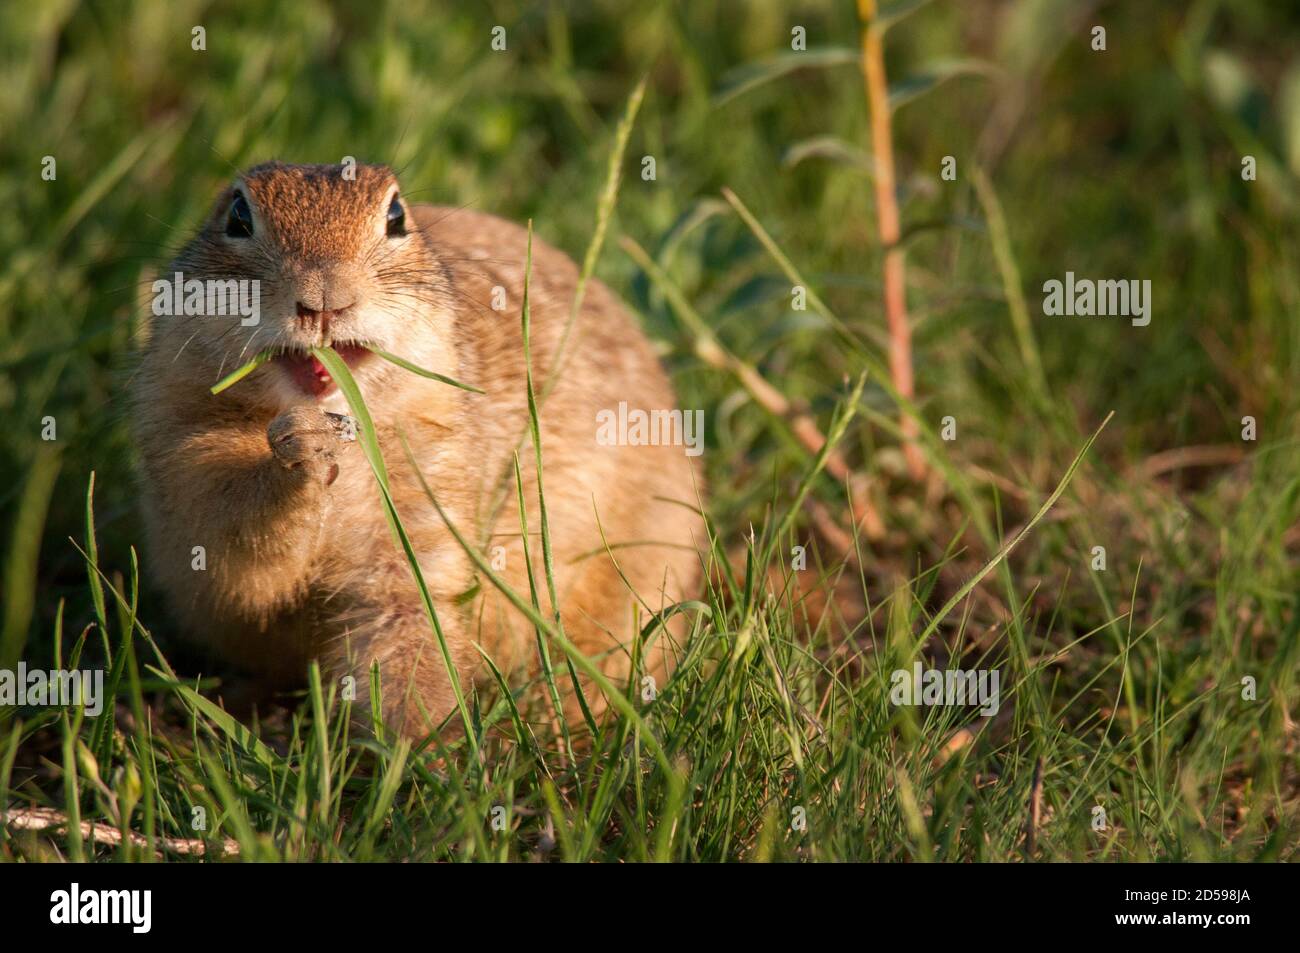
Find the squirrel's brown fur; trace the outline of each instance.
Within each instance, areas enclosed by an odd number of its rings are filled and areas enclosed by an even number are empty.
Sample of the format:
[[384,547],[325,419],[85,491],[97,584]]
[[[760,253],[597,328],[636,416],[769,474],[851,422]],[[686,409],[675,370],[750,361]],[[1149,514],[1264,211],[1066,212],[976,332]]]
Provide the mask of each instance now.
[[[405,205],[407,235],[388,237],[384,218],[398,185],[387,167],[361,165],[346,179],[342,167],[274,164],[252,168],[222,195],[206,223],[168,271],[199,279],[259,279],[261,321],[245,328],[237,316],[156,317],[136,379],[133,410],[152,567],[189,635],[271,684],[300,685],[309,659],[319,658],[328,677],[355,676],[361,710],[372,662],[380,666],[386,724],[410,735],[424,735],[456,707],[444,663],[408,565],[386,525],[379,490],[357,443],[340,439],[324,411],[348,411],[337,391],[312,398],[274,361],[215,397],[208,390],[219,378],[269,346],[304,351],[323,342],[368,344],[486,391],[478,395],[415,375],[371,355],[352,369],[369,408],[390,475],[395,505],[414,544],[462,684],[483,673],[476,641],[503,671],[537,671],[535,631],[475,569],[419,486],[401,438],[449,520],[488,560],[505,558],[501,577],[528,599],[512,454],[519,447],[530,549],[543,613],[550,611],[541,561],[540,516],[531,441],[518,445],[528,425],[521,313],[526,231],[494,216],[463,209]],[[541,417],[545,496],[564,631],[613,678],[627,678],[633,628],[667,605],[696,594],[705,540],[697,472],[681,446],[607,446],[597,442],[596,412],[619,406],[672,409],[676,398],[647,340],[610,290],[593,279]],[[532,366],[538,397],[551,377],[579,274],[568,256],[534,238],[530,289]],[[252,208],[253,236],[229,237],[225,223],[237,191]],[[670,638],[661,632],[647,658],[646,672],[663,679]],[[506,309],[492,309],[496,287],[504,288]],[[203,546],[207,568],[195,569],[197,546]]]

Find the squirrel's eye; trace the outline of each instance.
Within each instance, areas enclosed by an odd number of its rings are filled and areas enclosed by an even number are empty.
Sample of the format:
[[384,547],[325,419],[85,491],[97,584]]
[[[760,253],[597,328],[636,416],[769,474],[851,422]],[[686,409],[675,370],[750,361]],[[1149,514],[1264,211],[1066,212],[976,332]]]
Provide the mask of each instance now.
[[240,192],[236,192],[229,211],[225,231],[226,236],[244,238],[253,236],[253,222],[250,208],[244,196]]
[[392,238],[406,235],[405,222],[405,211],[398,198],[395,194],[387,211],[387,235]]

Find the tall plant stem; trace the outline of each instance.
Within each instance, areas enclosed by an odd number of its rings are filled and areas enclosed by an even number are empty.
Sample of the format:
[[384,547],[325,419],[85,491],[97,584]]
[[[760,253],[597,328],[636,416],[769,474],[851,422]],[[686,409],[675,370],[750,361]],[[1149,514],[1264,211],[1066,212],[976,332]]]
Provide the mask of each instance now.
[[[883,31],[877,19],[877,0],[858,0],[859,15],[863,25],[862,42],[863,71],[870,116],[878,232],[884,254],[883,269],[884,304],[890,338],[889,365],[894,386],[900,395],[910,400],[914,395],[910,324],[907,317],[904,255],[899,243],[901,232],[896,187],[889,98],[883,51]],[[917,425],[915,418],[904,415],[901,420],[905,456],[912,478],[922,480],[926,472],[925,460],[916,443]]]

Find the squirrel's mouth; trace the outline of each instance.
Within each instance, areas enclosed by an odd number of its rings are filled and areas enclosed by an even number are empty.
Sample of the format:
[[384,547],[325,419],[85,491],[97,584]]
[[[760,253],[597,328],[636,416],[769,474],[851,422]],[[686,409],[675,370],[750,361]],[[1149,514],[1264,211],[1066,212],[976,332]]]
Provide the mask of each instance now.
[[[309,352],[293,348],[286,348],[276,355],[271,361],[283,368],[294,384],[307,395],[318,398],[334,389],[335,384],[322,363]],[[357,342],[341,342],[335,341],[332,345],[333,350],[341,357],[350,369],[357,367],[372,356],[371,350],[364,344]]]

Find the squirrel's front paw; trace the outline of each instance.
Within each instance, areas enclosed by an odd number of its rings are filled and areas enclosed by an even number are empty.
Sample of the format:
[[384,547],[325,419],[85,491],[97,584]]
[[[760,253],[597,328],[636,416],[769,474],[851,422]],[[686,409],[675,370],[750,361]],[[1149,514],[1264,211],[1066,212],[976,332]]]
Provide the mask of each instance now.
[[268,442],[275,459],[289,470],[304,470],[313,478],[328,486],[338,477],[339,469],[336,457],[345,444],[356,440],[356,421],[345,415],[326,412],[315,406],[304,405],[293,408],[272,420],[267,431]]

